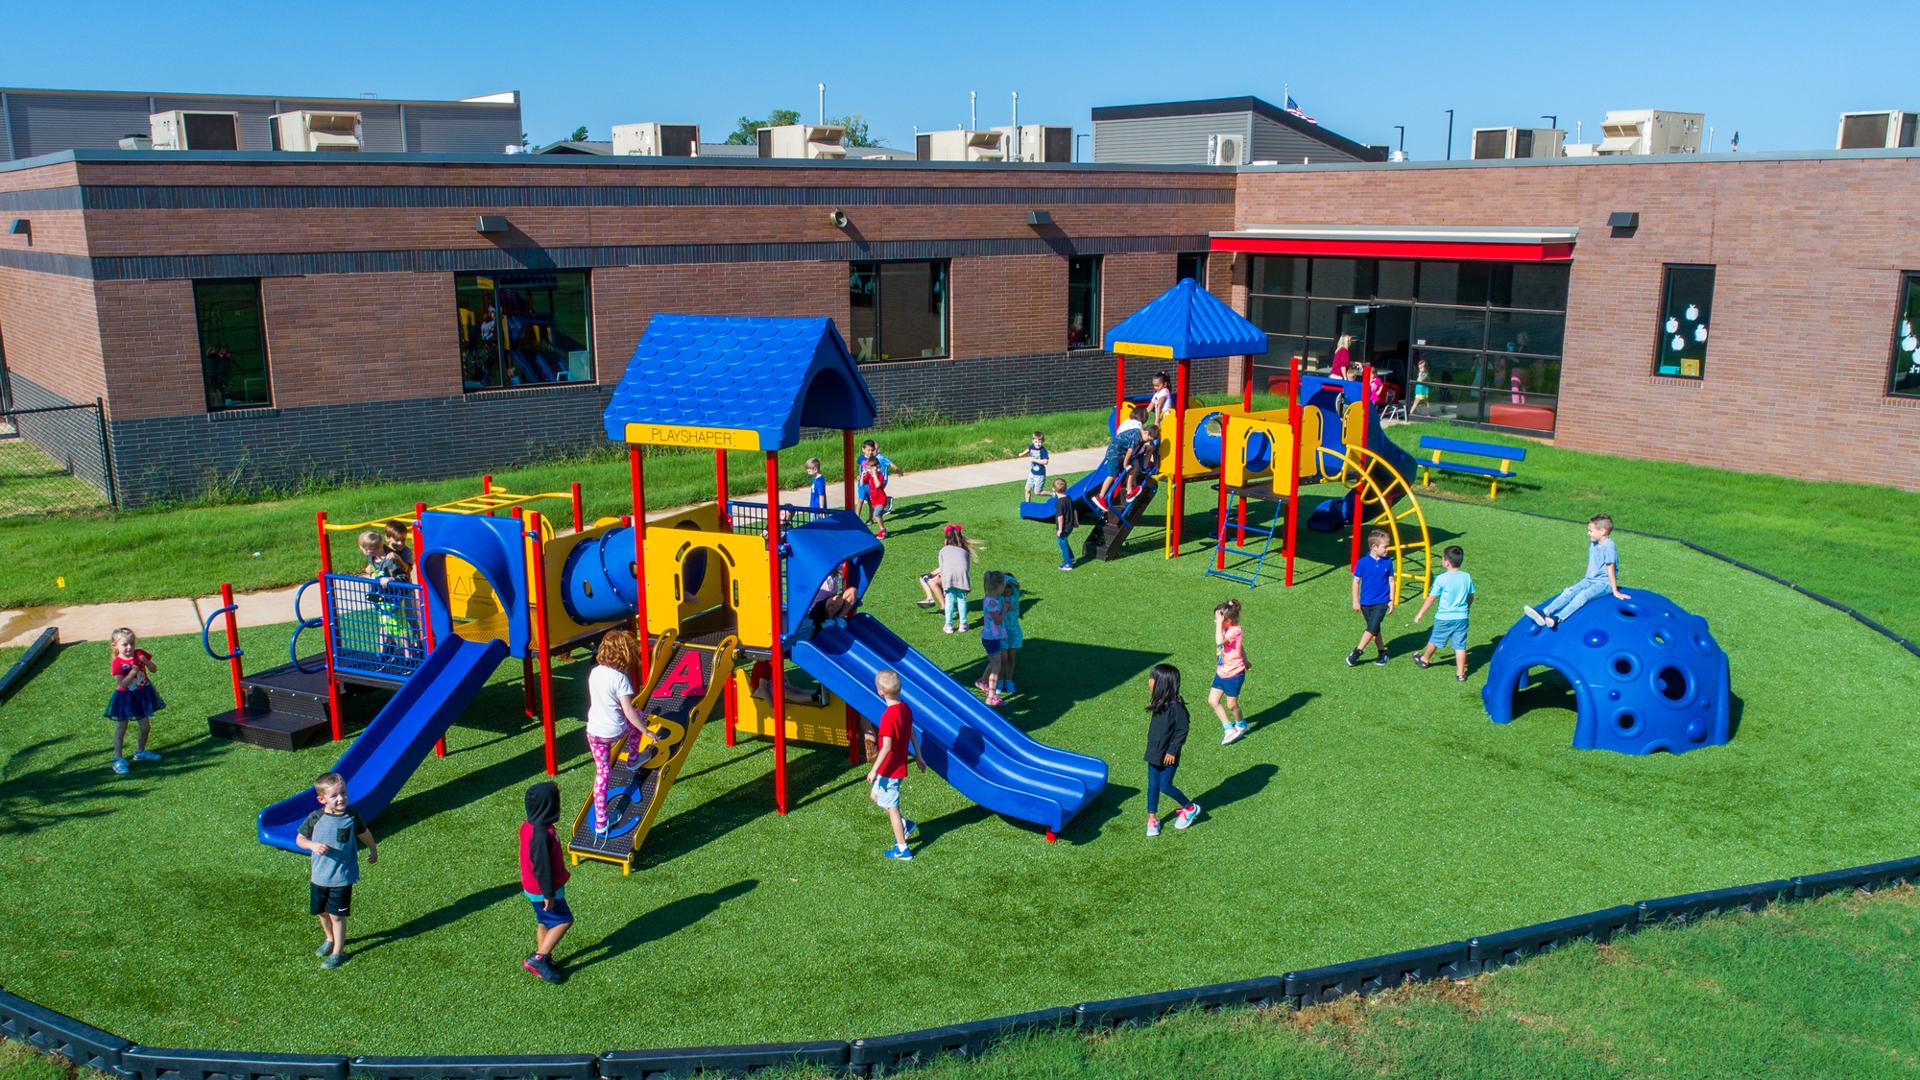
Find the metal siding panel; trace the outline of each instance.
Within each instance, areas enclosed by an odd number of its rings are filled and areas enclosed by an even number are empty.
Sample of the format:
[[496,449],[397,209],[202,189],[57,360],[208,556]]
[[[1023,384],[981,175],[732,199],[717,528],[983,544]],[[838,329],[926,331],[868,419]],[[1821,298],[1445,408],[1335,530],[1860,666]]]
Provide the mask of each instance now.
[[401,152],[400,107],[396,104],[387,104],[375,101],[348,103],[337,101],[281,99],[281,112],[307,111],[318,112],[357,112],[361,114],[362,122],[363,152]]
[[1339,149],[1260,116],[1252,116],[1253,135],[1250,144],[1250,161],[1275,161],[1281,164],[1302,164],[1304,158],[1316,163],[1361,160]]
[[119,139],[126,134],[147,133],[150,127],[145,96],[108,97],[10,92],[8,104],[12,119],[12,139],[15,159],[31,157],[77,148],[117,148]]
[[519,110],[496,106],[410,105],[407,111],[407,144],[414,153],[500,153],[505,146],[519,141],[522,131]]
[[1094,160],[1099,163],[1178,164],[1206,165],[1208,137],[1218,134],[1239,134],[1250,139],[1250,112],[1100,121],[1094,123],[1095,133]]

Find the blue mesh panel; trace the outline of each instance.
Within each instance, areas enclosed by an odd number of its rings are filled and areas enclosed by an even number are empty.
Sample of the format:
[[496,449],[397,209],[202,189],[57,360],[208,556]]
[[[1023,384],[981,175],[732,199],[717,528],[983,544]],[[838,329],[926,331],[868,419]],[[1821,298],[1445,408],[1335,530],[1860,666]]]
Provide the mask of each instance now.
[[424,660],[426,651],[423,638],[422,593],[420,585],[332,573],[326,579],[336,672],[387,679],[403,679],[412,674]]

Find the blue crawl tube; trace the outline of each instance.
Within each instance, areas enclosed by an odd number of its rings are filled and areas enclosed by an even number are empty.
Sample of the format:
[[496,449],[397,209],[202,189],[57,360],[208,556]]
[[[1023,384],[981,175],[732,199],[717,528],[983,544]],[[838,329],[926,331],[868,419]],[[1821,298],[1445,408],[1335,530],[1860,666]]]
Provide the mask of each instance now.
[[[1217,470],[1221,461],[1221,436],[1216,425],[1213,431],[1207,430],[1209,424],[1227,415],[1218,409],[1203,414],[1194,426],[1191,447],[1194,460],[1204,468]],[[1272,465],[1272,441],[1265,432],[1257,432],[1246,442],[1247,468],[1250,472],[1266,472]]]

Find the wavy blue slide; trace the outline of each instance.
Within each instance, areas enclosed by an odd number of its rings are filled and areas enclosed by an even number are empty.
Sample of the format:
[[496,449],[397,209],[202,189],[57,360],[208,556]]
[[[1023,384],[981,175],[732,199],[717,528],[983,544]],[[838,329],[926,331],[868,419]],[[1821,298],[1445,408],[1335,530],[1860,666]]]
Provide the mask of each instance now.
[[[442,735],[454,723],[510,650],[506,642],[495,640],[483,644],[452,637],[441,642],[332,767],[345,778],[351,807],[368,823],[377,818]],[[295,838],[302,821],[319,806],[310,787],[262,810],[258,816],[258,838],[264,844],[299,853]]]
[[1108,780],[1105,761],[1039,743],[1008,722],[870,615],[856,614],[845,627],[828,627],[792,648],[793,661],[862,715],[877,723],[885,706],[873,689],[873,674],[887,668],[901,675],[903,701],[912,708],[924,763],[964,795],[987,810],[1058,832],[1098,796]]

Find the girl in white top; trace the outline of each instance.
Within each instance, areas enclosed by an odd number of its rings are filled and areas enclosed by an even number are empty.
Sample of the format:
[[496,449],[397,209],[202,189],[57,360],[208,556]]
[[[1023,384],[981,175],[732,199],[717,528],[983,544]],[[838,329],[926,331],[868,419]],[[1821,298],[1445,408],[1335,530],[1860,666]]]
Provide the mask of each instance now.
[[1153,392],[1148,405],[1148,409],[1155,423],[1164,423],[1166,416],[1174,411],[1172,391],[1167,373],[1163,371],[1155,374],[1152,379]]
[[596,665],[588,677],[589,705],[586,720],[587,740],[594,764],[593,800],[594,832],[604,835],[608,830],[606,800],[609,773],[622,745],[632,737],[646,734],[645,722],[634,707],[633,675],[638,671],[639,651],[637,641],[629,631],[615,629],[604,635],[596,653]]

